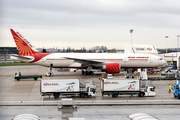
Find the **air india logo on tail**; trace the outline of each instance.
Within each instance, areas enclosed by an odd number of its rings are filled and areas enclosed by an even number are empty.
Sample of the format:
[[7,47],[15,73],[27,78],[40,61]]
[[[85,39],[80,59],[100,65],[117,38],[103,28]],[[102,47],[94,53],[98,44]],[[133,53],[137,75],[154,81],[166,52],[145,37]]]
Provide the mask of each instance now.
[[32,56],[34,59],[31,61],[29,62],[31,63],[39,61],[39,60],[48,55],[52,53],[39,53],[26,39],[18,32],[16,32],[12,29],[10,29],[15,42],[20,55],[21,56]]
[[11,29],[12,34],[15,41],[17,47],[20,54],[20,55],[27,56],[32,55],[37,53],[39,52],[35,49],[33,47],[27,40],[23,37],[22,36],[20,33],[16,32],[15,31]]
[[18,32],[16,32],[23,41],[32,48],[33,47],[22,35]]

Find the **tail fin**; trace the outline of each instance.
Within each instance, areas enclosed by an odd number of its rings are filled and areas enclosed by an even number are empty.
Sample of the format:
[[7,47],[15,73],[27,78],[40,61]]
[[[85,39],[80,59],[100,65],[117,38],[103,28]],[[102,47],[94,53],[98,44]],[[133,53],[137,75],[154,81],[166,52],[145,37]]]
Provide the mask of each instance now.
[[25,56],[32,56],[34,54],[39,53],[27,40],[23,37],[22,36],[20,33],[16,32],[12,29],[10,29],[11,32],[15,42],[20,55]]

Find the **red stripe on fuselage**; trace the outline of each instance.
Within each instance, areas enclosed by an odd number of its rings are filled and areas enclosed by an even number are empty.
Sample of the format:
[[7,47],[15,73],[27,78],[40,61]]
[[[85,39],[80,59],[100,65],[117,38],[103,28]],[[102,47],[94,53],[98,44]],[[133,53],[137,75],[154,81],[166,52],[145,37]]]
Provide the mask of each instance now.
[[44,57],[53,53],[37,53],[35,54],[29,55],[34,57],[34,60],[29,63],[32,63],[37,62],[38,61]]

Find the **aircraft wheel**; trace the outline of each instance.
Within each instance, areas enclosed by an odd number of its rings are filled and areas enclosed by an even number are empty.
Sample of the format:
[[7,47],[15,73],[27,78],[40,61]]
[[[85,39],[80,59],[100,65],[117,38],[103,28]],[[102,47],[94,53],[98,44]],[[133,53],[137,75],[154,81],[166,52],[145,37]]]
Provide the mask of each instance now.
[[92,71],[89,72],[91,73],[89,74],[94,75],[94,72]]
[[85,70],[82,70],[82,74],[83,76],[85,72],[83,71]]
[[83,75],[85,75],[86,77],[87,73],[86,70]]

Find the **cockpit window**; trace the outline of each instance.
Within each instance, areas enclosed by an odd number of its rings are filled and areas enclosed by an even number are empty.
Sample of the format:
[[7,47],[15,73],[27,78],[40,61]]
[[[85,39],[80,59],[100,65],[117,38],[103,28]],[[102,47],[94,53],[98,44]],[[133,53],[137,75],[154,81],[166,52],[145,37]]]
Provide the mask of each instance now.
[[163,60],[163,58],[159,58],[158,60]]

